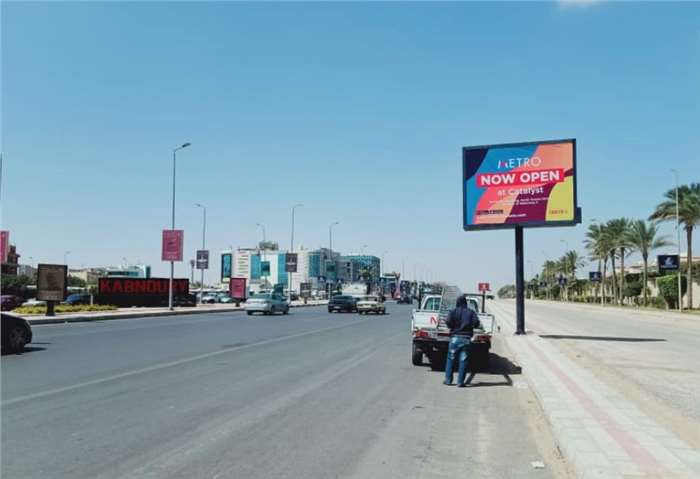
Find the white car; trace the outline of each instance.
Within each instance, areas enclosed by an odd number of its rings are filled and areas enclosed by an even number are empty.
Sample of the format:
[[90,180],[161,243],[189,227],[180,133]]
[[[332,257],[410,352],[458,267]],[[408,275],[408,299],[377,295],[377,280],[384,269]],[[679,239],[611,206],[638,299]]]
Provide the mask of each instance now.
[[45,306],[46,302],[42,300],[38,300],[35,298],[31,298],[22,304],[22,306],[26,306],[30,307],[35,306]]
[[267,315],[277,313],[288,314],[290,309],[289,304],[283,296],[277,293],[272,293],[268,294],[257,294],[248,299],[245,304],[246,314],[251,315],[255,312],[258,312]]
[[359,299],[356,304],[356,307],[359,314],[366,314],[371,312],[377,314],[386,314],[386,311],[384,303],[380,301],[379,296],[369,295],[368,296],[364,296]]

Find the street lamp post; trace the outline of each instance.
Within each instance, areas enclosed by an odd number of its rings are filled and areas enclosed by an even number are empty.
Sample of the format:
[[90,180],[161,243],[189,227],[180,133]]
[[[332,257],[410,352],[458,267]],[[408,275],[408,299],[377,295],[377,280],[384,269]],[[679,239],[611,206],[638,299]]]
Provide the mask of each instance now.
[[[290,254],[294,252],[294,243],[295,221],[295,208],[304,206],[302,204],[295,204],[292,208],[291,232]],[[289,300],[290,303],[292,300],[292,272],[289,272],[288,275]]]
[[[171,230],[175,230],[175,205],[176,183],[176,152],[190,146],[192,143],[186,142],[173,150],[173,161],[172,184],[172,198],[171,221]],[[168,294],[168,306],[169,310],[173,311],[173,289],[174,267],[174,261],[170,261],[169,293]]]
[[257,223],[255,224],[260,227],[262,231],[263,238],[263,242],[266,242],[266,234],[265,227],[263,224]]
[[[333,226],[340,224],[337,220],[329,225],[329,254],[331,263],[335,266],[335,262],[333,260],[332,237],[332,232]],[[330,276],[326,270],[327,278],[327,284],[330,284]],[[328,299],[330,299],[331,293],[332,291],[330,287],[328,289]],[[337,272],[336,270],[335,278],[337,281]]]
[[[197,203],[195,205],[203,210],[203,219],[202,242],[202,250],[205,250],[206,226],[207,217],[206,210],[207,212],[206,206],[201,204]],[[201,275],[200,278],[200,304],[202,304],[203,293],[204,273],[204,268],[201,268],[200,271]]]
[[[678,292],[678,306],[679,312],[683,312],[682,299],[681,265],[681,235],[680,228],[679,205],[679,188],[678,171],[672,168],[675,178],[675,191],[676,213],[677,246],[679,266],[678,275],[678,282],[677,286]],[[690,266],[690,257],[687,261]],[[688,286],[692,288],[692,285]]]

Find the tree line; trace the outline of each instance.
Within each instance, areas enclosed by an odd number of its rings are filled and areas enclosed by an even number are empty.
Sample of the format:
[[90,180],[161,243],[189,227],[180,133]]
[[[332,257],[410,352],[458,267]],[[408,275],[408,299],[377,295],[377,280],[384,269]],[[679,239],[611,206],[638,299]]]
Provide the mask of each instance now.
[[[574,250],[568,251],[558,259],[545,261],[540,274],[527,285],[531,295],[551,299],[555,297],[569,300],[571,292],[580,297],[593,288],[599,302],[604,303],[611,292],[610,301],[620,304],[624,304],[624,298],[636,298],[642,295],[642,305],[649,305],[648,277],[649,273],[648,262],[653,251],[676,244],[670,238],[659,234],[659,223],[664,222],[676,222],[676,188],[667,191],[661,201],[647,219],[613,218],[604,223],[592,223],[588,228],[584,242],[588,260],[597,263],[597,269],[601,274],[600,284],[576,279],[576,272],[586,264],[586,258]],[[687,260],[682,288],[687,290],[686,300],[688,310],[693,304],[693,269],[692,239],[695,227],[700,226],[700,183],[693,183],[678,187],[678,220],[685,233]],[[661,278],[657,283],[661,296],[667,304],[678,301],[676,285],[677,275]],[[640,281],[629,282],[625,272],[625,260],[633,253],[641,254],[643,265]],[[504,296],[512,294],[513,290],[506,286]],[[612,274],[608,275],[608,265]]]

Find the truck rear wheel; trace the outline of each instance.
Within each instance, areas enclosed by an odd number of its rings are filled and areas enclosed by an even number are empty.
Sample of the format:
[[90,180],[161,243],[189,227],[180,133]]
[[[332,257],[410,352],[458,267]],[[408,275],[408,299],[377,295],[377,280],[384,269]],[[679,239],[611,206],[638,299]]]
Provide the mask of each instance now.
[[423,363],[423,353],[414,343],[412,351],[412,364],[415,366],[421,366]]

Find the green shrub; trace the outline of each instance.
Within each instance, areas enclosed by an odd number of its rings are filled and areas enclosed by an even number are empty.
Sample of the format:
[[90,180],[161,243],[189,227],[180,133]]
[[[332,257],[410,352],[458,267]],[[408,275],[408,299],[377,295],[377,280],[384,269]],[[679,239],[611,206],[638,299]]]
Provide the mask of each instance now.
[[623,296],[626,298],[634,298],[639,296],[642,292],[642,287],[641,282],[636,281],[632,281],[625,284],[623,291]]
[[[118,309],[118,306],[108,305],[101,305],[97,304],[89,305],[62,305],[60,304],[55,306],[55,312],[60,313],[94,312],[105,311],[110,311]],[[21,315],[40,315],[45,314],[47,309],[46,306],[23,306],[11,311]]]
[[[657,286],[659,290],[659,294],[664,300],[669,308],[673,308],[677,307],[678,301],[678,275],[676,274],[662,276],[657,278]],[[681,293],[685,295],[687,288],[686,276],[681,276]]]

